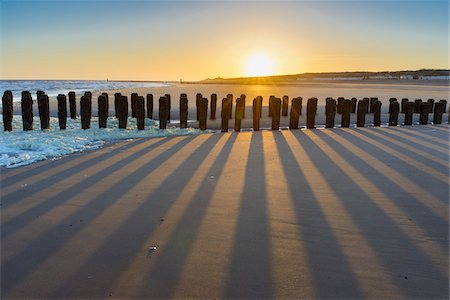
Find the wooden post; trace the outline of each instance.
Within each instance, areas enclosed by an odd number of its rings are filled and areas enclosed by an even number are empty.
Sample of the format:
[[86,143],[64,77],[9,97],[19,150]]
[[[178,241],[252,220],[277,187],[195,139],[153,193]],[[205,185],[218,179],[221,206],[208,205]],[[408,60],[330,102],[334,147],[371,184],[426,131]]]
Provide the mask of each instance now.
[[146,97],[147,118],[152,119],[153,119],[153,94],[147,94]]
[[[350,123],[351,111],[351,107],[352,105],[351,100],[345,99],[342,104],[342,110],[341,123],[341,127],[346,128],[344,127],[349,127]],[[362,100],[360,100],[358,104],[358,115],[360,114],[359,110],[360,108],[360,104]]]
[[253,101],[253,131],[259,131],[260,129],[260,120],[262,112],[262,98],[261,96],[257,96]]
[[88,110],[89,124],[92,117],[92,93],[90,91],[86,91],[88,92],[85,92],[85,96],[87,97],[89,105],[88,103]]
[[407,98],[402,98],[401,103],[401,113],[405,113],[406,103],[410,100]]
[[357,110],[357,127],[364,127],[365,123],[365,116],[368,110],[369,104],[369,98],[364,98],[364,99],[359,101],[358,103]]
[[58,118],[60,130],[64,130],[66,129],[67,115],[67,104],[66,97],[64,94],[60,94],[57,96],[58,108]]
[[118,101],[118,111],[119,128],[121,129],[125,129],[127,128],[128,114],[128,100],[127,96],[120,96],[119,100]]
[[242,103],[243,101],[243,115],[242,119],[244,119],[246,115],[245,113],[246,111],[246,96],[245,94],[241,94],[240,98],[241,98]]
[[[326,117],[325,127],[328,128],[334,128],[335,118],[336,113],[337,109],[336,104],[336,100],[335,100],[331,98],[327,98],[326,101],[325,111]],[[351,99],[351,101],[353,107],[353,102]]]
[[40,94],[38,97],[38,109],[40,118],[41,126],[41,130],[49,129],[50,127],[49,105],[49,98],[48,96],[44,94]]
[[69,103],[70,117],[71,119],[75,120],[77,115],[76,104],[76,96],[74,91],[70,91],[68,94]]
[[357,102],[357,98],[352,98],[350,99],[351,103],[351,113],[356,113]]
[[109,97],[108,93],[104,92],[100,95],[102,95],[106,97],[106,117],[110,116],[109,115]]
[[397,126],[398,124],[399,107],[399,103],[396,101],[392,102],[390,102],[389,107],[389,126]]
[[[391,102],[396,102],[397,100],[397,98],[390,98],[389,100],[389,104],[393,103]],[[390,104],[389,106],[389,110],[391,108]],[[387,111],[390,113],[390,110]]]
[[279,130],[280,122],[281,104],[281,99],[279,98],[272,98],[272,130]]
[[240,132],[241,130],[241,125],[242,119],[244,115],[245,105],[245,101],[242,97],[237,98],[236,100],[235,119],[235,124],[234,129],[236,132]]
[[232,119],[233,107],[233,94],[227,94],[227,98],[229,99],[229,119]]
[[199,118],[199,105],[200,101],[203,97],[201,93],[197,93],[196,96],[196,119],[198,122]]
[[427,103],[431,104],[429,106],[429,113],[433,113],[434,101],[434,99],[429,99],[428,98]]
[[168,110],[167,108],[168,102],[166,97],[165,96],[161,96],[159,99],[159,128],[162,129],[166,129],[167,127],[167,114]]
[[135,102],[136,108],[136,116],[137,126],[138,130],[144,130],[145,128],[145,100],[143,96],[138,96],[136,99],[136,104]]
[[422,101],[421,99],[416,99],[414,102],[415,106],[414,104],[414,108],[413,113],[420,113],[420,108]]
[[131,96],[131,115],[134,119],[136,116],[136,100],[138,96],[138,94],[136,93],[132,93]]
[[434,113],[433,123],[436,124],[441,124],[442,122],[442,117],[444,109],[444,103],[440,101],[436,103],[435,102]]
[[377,100],[378,102],[378,98],[376,97],[371,97],[369,101],[370,101],[369,106],[369,111],[370,113],[374,113],[374,105]]
[[207,129],[207,120],[208,112],[207,114],[208,108],[208,99],[206,98],[201,98],[199,102],[199,129],[202,130],[202,131]]
[[337,100],[337,112],[338,114],[342,114],[343,106],[343,101],[346,100],[342,97],[338,97]]
[[271,117],[272,117],[272,106],[273,102],[272,98],[273,99],[276,97],[272,95],[269,98],[268,112],[268,116]]
[[412,125],[413,121],[413,115],[415,107],[415,102],[407,102],[405,106],[405,110],[404,125]]
[[188,103],[187,94],[183,93],[180,96],[180,105],[179,103],[180,111],[180,128],[187,128],[188,116]]
[[230,103],[229,105],[230,100],[228,97],[227,98],[223,98],[222,102],[221,117],[221,131],[224,132],[228,132],[228,123],[229,117]]
[[378,100],[373,103],[373,111],[374,121],[374,126],[379,127],[381,124],[381,108],[382,104],[381,101]]
[[282,116],[288,116],[289,99],[289,98],[286,94],[284,97],[283,95],[282,102]]
[[446,113],[447,100],[439,100],[440,103],[443,103],[443,113]]
[[289,122],[289,129],[293,130],[294,129],[298,129],[299,127],[299,119],[301,111],[301,106],[302,98],[300,97],[296,97],[298,98],[293,98],[291,101],[290,119]]
[[370,113],[369,112],[369,105],[370,99],[366,97],[366,98],[361,99],[367,103],[367,105],[365,105],[366,110],[366,114]]
[[107,128],[108,109],[107,102],[108,100],[105,95],[101,94],[103,95],[98,96],[98,122],[99,128]]
[[428,116],[430,109],[430,103],[426,102],[422,102],[420,106],[420,113],[419,124],[422,125],[427,125],[428,123]]
[[317,98],[309,98],[307,102],[307,110],[306,112],[307,116],[307,120],[306,124],[308,129],[314,129],[315,127],[315,119],[317,108]]
[[210,118],[211,120],[215,120],[216,118],[217,99],[217,94],[213,93],[212,95],[211,93],[211,97],[210,110],[211,108],[210,114]]
[[170,124],[171,118],[171,95],[169,94],[165,94],[165,96],[167,100],[167,120]]
[[26,131],[33,130],[33,102],[31,94],[29,91],[23,91],[22,94],[21,104],[22,112],[22,118],[23,130]]
[[11,91],[7,90],[6,92],[5,90],[2,99],[2,109],[4,127],[4,131],[12,131],[13,111],[13,96]]
[[121,93],[115,93],[114,95],[115,99],[114,100],[115,116],[118,120],[119,117],[120,104],[122,97],[121,99],[122,95]]
[[88,95],[85,95],[81,97],[80,104],[81,127],[81,128],[85,130],[90,128],[90,100]]

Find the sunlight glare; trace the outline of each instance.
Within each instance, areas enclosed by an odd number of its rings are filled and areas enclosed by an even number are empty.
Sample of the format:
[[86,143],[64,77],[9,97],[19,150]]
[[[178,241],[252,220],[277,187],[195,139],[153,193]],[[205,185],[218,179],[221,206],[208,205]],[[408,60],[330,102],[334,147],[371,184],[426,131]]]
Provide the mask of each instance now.
[[274,73],[274,66],[273,61],[270,56],[267,55],[263,53],[258,53],[252,55],[248,57],[246,64],[246,75],[249,76],[264,76],[273,75]]

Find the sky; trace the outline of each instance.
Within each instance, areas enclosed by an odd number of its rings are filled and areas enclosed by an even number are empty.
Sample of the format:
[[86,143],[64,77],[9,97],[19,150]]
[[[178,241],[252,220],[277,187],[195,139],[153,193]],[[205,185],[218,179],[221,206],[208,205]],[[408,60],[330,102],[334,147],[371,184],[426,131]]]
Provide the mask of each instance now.
[[[256,72],[268,73],[260,75],[291,74],[313,72],[411,70],[426,68],[449,68],[449,1],[441,1],[227,1],[104,1],[37,0],[33,1],[13,0],[0,0],[0,37],[1,79],[61,79],[160,80],[199,80],[207,78],[249,76]],[[254,64],[264,66],[261,71]]]

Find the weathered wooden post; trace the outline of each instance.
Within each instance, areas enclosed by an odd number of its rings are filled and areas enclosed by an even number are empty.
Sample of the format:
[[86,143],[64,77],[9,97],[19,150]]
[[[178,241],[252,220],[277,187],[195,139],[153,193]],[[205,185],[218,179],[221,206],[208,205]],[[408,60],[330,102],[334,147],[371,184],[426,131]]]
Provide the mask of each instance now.
[[39,96],[45,95],[45,92],[41,90],[37,90],[36,95],[37,95],[37,99],[39,99]]
[[272,98],[272,130],[279,130],[280,122],[281,104],[281,100],[282,99],[274,97],[276,98]]
[[306,112],[307,116],[307,120],[306,124],[308,129],[314,129],[315,127],[315,119],[317,108],[317,98],[309,98],[307,102],[307,110]]
[[115,112],[115,116],[118,120],[119,116],[120,105],[122,94],[120,93],[115,93],[114,96],[114,104]]
[[147,114],[147,118],[152,119],[153,119],[153,94],[147,94],[146,97],[146,102]]
[[243,101],[243,115],[242,119],[244,119],[246,115],[245,113],[246,111],[246,96],[245,94],[241,94],[240,98],[241,98],[242,103]]
[[41,126],[41,130],[49,129],[50,127],[49,103],[49,99],[48,95],[43,94],[39,94],[38,99],[38,108],[40,119]]
[[120,96],[118,103],[118,111],[119,128],[121,129],[125,129],[127,128],[128,114],[128,100],[127,96]]
[[433,113],[434,101],[434,99],[429,99],[428,98],[427,103],[431,104],[429,106],[429,113]]
[[351,113],[356,113],[357,103],[357,98],[352,98],[350,99],[351,103]]
[[81,97],[80,102],[80,110],[81,124],[81,128],[85,130],[90,128],[90,112],[89,114],[90,107],[91,102],[90,104],[89,96],[87,95],[85,95]]
[[273,102],[272,98],[273,99],[276,97],[272,95],[269,98],[268,112],[268,116],[271,117],[272,117],[272,106]]
[[22,118],[23,130],[26,131],[33,130],[33,102],[31,94],[29,91],[23,91],[22,94],[21,104],[22,114]]
[[414,102],[415,106],[414,104],[414,108],[413,113],[420,113],[420,108],[422,101],[422,99],[416,99]]
[[145,100],[143,96],[138,96],[136,99],[136,104],[135,102],[136,108],[136,118],[137,126],[138,130],[144,130],[145,128]]
[[374,122],[374,126],[379,127],[381,124],[381,108],[382,104],[381,101],[378,100],[374,102],[373,106]]
[[109,115],[109,97],[108,93],[104,92],[100,95],[102,95],[106,97],[106,117],[110,116]]
[[399,103],[396,101],[392,102],[390,102],[389,107],[389,126],[396,126],[398,125],[399,107]]
[[259,131],[260,129],[260,120],[262,112],[262,98],[261,96],[257,96],[253,101],[253,131]]
[[2,109],[4,127],[4,131],[12,131],[13,111],[13,96],[11,91],[7,90],[6,92],[5,90],[2,99]]
[[183,93],[180,96],[180,105],[179,103],[180,111],[180,128],[187,128],[188,116],[188,103],[187,94]]
[[165,96],[167,100],[167,120],[170,124],[171,118],[171,95],[169,94],[165,94]]
[[369,111],[370,113],[374,113],[374,105],[377,100],[378,102],[378,98],[376,97],[370,97],[369,102],[370,100],[369,107]]
[[[334,128],[335,118],[337,108],[336,105],[336,100],[335,100],[331,98],[327,98],[326,101],[325,110],[326,118],[325,127],[328,128]],[[353,102],[351,99],[351,103],[353,107]]]
[[420,106],[420,113],[419,124],[422,125],[427,125],[428,123],[428,116],[430,109],[430,103],[426,102],[422,102]]
[[68,94],[69,106],[70,114],[70,118],[74,120],[75,120],[77,115],[76,104],[76,96],[74,91],[70,91]]
[[406,103],[410,100],[407,98],[402,98],[401,103],[401,113],[405,113],[405,111]]
[[298,98],[293,98],[291,101],[290,119],[289,122],[289,129],[293,130],[294,129],[298,129],[299,127],[299,119],[301,112],[301,106],[302,98],[300,97],[296,97]]
[[366,97],[366,98],[361,99],[367,103],[367,105],[365,105],[366,110],[366,114],[370,113],[369,112],[369,105],[370,99]]
[[364,98],[364,99],[359,101],[358,103],[357,110],[357,127],[364,127],[365,123],[365,116],[368,110],[369,104],[369,98]]
[[199,102],[199,129],[202,130],[202,131],[207,129],[207,125],[208,107],[208,99],[206,98],[201,98]]
[[106,96],[102,94],[103,95],[98,96],[98,122],[99,128],[107,128],[108,109],[107,102],[108,100]]
[[390,113],[391,104],[390,106],[390,104],[397,101],[397,98],[390,98],[389,101],[389,106],[388,110],[389,108],[388,112]]
[[87,97],[89,105],[88,106],[88,110],[89,124],[92,117],[92,93],[90,91],[86,91],[88,92],[85,92],[85,96]]
[[168,110],[167,108],[168,102],[167,104],[167,99],[165,96],[161,96],[159,99],[159,128],[162,129],[166,129],[167,127],[167,114]]
[[227,98],[229,99],[229,119],[232,119],[233,107],[233,94],[227,94]]
[[282,99],[282,116],[288,116],[289,99],[290,98],[286,95],[284,95]]
[[211,109],[210,114],[210,118],[211,120],[215,120],[216,118],[217,100],[217,94],[213,93],[212,95],[211,93],[211,100],[210,107]]
[[445,113],[446,112],[447,100],[439,100],[440,103],[443,103],[443,113]]
[[131,115],[134,119],[136,116],[136,100],[138,96],[138,94],[136,93],[132,93],[131,96]]
[[222,102],[221,117],[221,131],[224,132],[228,132],[229,111],[230,109],[230,100],[227,96],[227,98],[223,98]]
[[[345,99],[342,104],[341,126],[342,127],[349,127],[350,123],[351,113],[351,107],[352,105],[351,100]],[[359,109],[360,105],[358,105],[358,115],[360,114]],[[361,100],[358,102],[361,103]]]
[[444,103],[440,101],[436,103],[435,102],[434,113],[433,123],[436,124],[441,124],[442,122],[442,117],[444,109]]
[[343,106],[343,101],[346,99],[342,97],[338,97],[337,100],[337,112],[338,114],[342,114]]
[[408,102],[407,104],[406,102],[405,108],[404,125],[412,125],[413,121],[413,115],[415,107],[415,102]]
[[196,119],[198,122],[199,118],[199,105],[200,101],[203,97],[201,93],[197,93],[196,96]]
[[241,125],[242,119],[244,115],[245,105],[245,101],[242,97],[237,98],[236,100],[235,119],[234,131],[239,132],[241,131]]
[[57,96],[58,108],[58,118],[60,130],[64,130],[66,129],[67,115],[67,104],[66,97],[64,94],[60,94]]

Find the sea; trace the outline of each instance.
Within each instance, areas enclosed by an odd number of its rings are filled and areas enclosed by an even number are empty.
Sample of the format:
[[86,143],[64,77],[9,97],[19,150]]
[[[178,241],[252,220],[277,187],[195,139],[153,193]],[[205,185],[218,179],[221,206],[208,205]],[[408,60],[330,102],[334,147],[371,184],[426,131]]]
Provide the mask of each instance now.
[[155,87],[163,87],[173,85],[169,83],[157,82],[125,81],[88,80],[0,80],[0,91],[2,96],[5,91],[10,90],[13,94],[13,102],[21,102],[21,95],[22,91],[30,91],[34,100],[36,97],[36,93],[39,89],[43,91],[50,97],[55,97],[59,94],[66,94],[70,91],[73,91],[77,94],[82,94],[86,91],[96,92],[99,91],[104,91],[128,88]]

